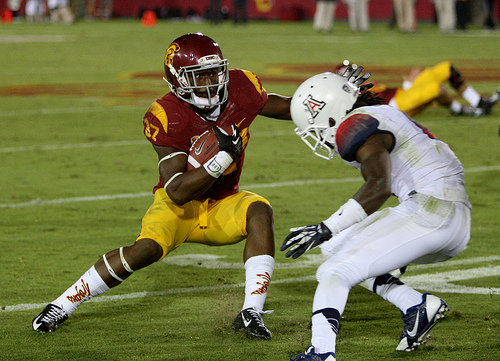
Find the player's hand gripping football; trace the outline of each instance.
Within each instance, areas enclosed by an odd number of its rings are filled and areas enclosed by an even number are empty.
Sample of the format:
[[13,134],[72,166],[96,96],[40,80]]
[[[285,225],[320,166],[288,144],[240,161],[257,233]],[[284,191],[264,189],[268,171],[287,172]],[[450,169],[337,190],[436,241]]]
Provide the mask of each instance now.
[[285,256],[288,257],[292,256],[294,260],[309,250],[318,246],[332,237],[332,234],[328,227],[322,222],[316,225],[311,225],[300,227],[290,229],[291,233],[286,237],[280,249],[282,251],[290,248]]
[[239,136],[239,131],[237,127],[233,124],[231,127],[233,131],[233,134],[227,134],[220,129],[219,127],[215,126],[214,128],[214,132],[218,140],[219,144],[219,151],[225,151],[229,153],[232,157],[234,161],[238,160],[241,155],[243,151],[242,139],[240,135]]
[[348,79],[348,81],[359,87],[361,91],[367,90],[373,87],[374,85],[373,83],[369,83],[364,85],[360,85],[362,84],[371,77],[371,73],[368,72],[361,76],[361,74],[364,69],[362,66],[358,66],[355,70],[352,66],[348,66],[342,75],[343,77]]

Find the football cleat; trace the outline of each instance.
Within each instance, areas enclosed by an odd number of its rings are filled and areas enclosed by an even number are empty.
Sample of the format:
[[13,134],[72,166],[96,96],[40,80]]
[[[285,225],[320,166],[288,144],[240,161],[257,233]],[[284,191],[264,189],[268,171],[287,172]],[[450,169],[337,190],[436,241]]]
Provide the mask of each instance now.
[[315,352],[315,348],[311,345],[306,349],[305,353],[296,355],[292,355],[290,358],[290,361],[336,361],[336,358],[335,353],[332,352],[320,354]]
[[422,297],[423,301],[419,304],[408,309],[406,314],[401,318],[405,324],[403,331],[400,338],[400,342],[396,349],[396,350],[409,352],[415,350],[420,345],[426,342],[426,339],[430,337],[429,333],[438,320],[445,317],[444,312],[449,311],[449,309],[445,301],[429,293],[425,293]]
[[60,307],[56,305],[52,304],[48,304],[42,312],[38,316],[33,319],[32,325],[34,331],[45,333],[53,332],[69,317],[67,313]]
[[491,114],[491,110],[493,106],[497,103],[500,98],[500,88],[499,88],[489,97],[485,97],[481,98],[480,103],[479,101],[478,107],[481,112],[481,115],[487,115]]
[[248,308],[241,311],[238,315],[234,321],[232,325],[233,332],[237,332],[242,329],[245,331],[247,337],[251,339],[266,340],[271,339],[272,335],[270,331],[265,326],[261,315],[268,312],[257,311],[257,310],[253,308]]
[[497,103],[500,98],[500,87],[488,98],[489,102],[490,102],[494,104]]

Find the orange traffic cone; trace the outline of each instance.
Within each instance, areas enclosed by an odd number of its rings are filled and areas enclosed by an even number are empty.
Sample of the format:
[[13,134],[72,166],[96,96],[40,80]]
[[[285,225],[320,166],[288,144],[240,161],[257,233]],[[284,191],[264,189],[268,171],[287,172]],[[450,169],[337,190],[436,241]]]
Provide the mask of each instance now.
[[152,27],[156,25],[157,19],[156,14],[154,11],[148,10],[144,12],[141,19],[141,25],[144,27]]
[[11,10],[7,8],[5,8],[0,10],[0,18],[2,23],[4,23],[8,24],[12,22],[13,18],[13,14]]

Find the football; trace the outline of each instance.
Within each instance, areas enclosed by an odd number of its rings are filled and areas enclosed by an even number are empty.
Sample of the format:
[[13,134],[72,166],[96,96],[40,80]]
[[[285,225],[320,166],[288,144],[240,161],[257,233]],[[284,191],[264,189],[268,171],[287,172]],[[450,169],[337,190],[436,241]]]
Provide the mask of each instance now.
[[[214,156],[219,152],[219,143],[217,138],[212,127],[199,136],[194,142],[191,146],[190,151],[188,157],[188,162],[187,169],[188,171],[199,167]],[[220,129],[227,134],[232,134],[232,129],[230,125],[228,126],[219,126],[219,130]]]

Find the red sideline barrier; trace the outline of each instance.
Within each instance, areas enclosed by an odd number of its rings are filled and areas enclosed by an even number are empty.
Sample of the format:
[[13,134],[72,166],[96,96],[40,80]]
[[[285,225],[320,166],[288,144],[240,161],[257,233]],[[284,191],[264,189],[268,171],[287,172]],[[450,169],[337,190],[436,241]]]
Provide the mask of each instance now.
[[[313,0],[248,0],[248,14],[250,19],[263,19],[289,21],[312,19],[315,9],[317,3]],[[184,17],[190,12],[194,12],[203,17],[209,4],[209,0],[121,0],[115,2],[115,7],[114,11],[117,16],[139,16],[145,10],[178,9]],[[390,19],[392,15],[392,0],[372,0],[369,5],[370,18],[386,20]],[[418,0],[417,13],[418,20],[432,20],[434,17],[434,7],[430,0]],[[347,19],[347,10],[345,4],[339,0],[335,17],[339,19]],[[232,11],[232,0],[223,0],[222,4],[228,11],[230,15]]]
[[[210,0],[115,0],[113,6],[113,17],[134,17],[141,18],[144,11],[149,10],[155,11],[160,18],[163,14],[167,17],[177,14],[184,17],[193,12],[200,16],[204,16],[208,7]],[[288,21],[295,21],[308,19],[312,19],[315,10],[316,2],[313,0],[248,0],[248,14],[250,19],[262,19]],[[370,18],[374,20],[387,20],[391,18],[392,14],[392,0],[371,0],[369,6]],[[434,8],[431,0],[417,0],[417,19],[426,21],[434,19]],[[338,19],[347,19],[347,10],[345,4],[339,0],[335,18]],[[232,9],[232,0],[222,0],[222,5],[231,15]],[[7,0],[0,0],[0,9],[7,8]],[[20,10],[20,14],[24,14],[24,0]]]

